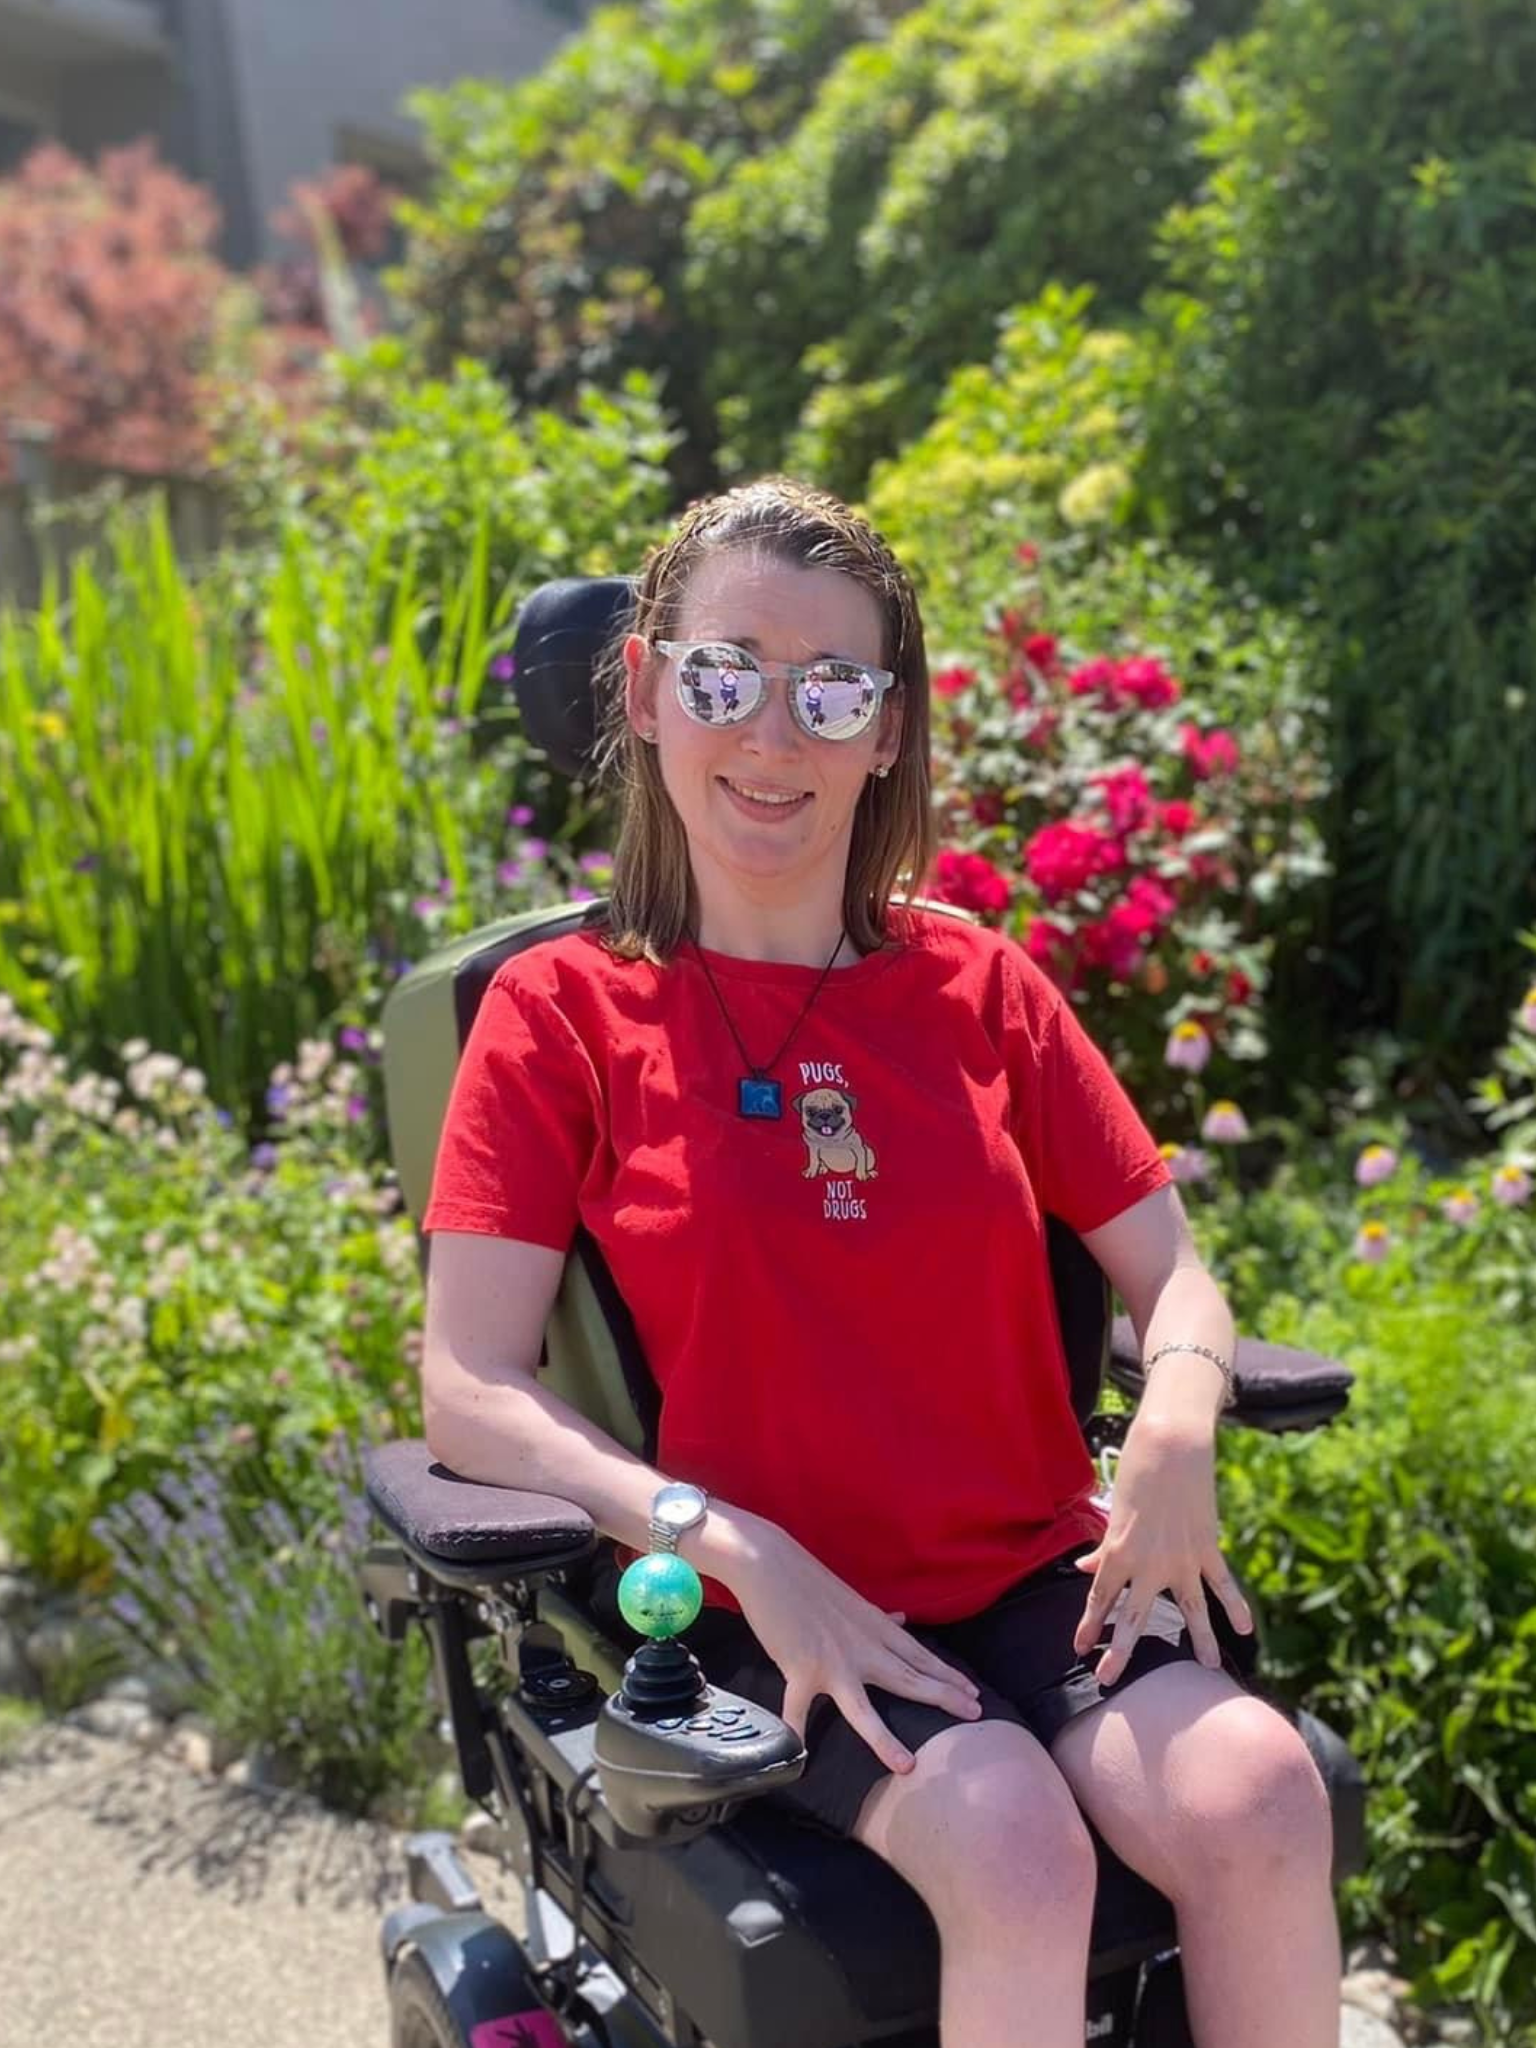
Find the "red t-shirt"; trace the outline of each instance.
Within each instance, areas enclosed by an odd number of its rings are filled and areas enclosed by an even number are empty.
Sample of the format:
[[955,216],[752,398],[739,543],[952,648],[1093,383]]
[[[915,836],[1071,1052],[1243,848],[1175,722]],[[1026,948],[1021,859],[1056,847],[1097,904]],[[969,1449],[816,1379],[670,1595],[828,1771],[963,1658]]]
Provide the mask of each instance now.
[[[1070,1008],[1014,941],[941,914],[906,913],[897,944],[830,974],[775,1073],[784,1084],[782,1121],[744,1120],[736,1104],[742,1061],[698,959],[685,946],[666,968],[615,960],[591,933],[543,943],[506,961],[490,982],[460,1061],[423,1228],[485,1233],[567,1249],[579,1220],[600,1244],[662,1393],[658,1466],[783,1526],[868,1599],[920,1622],[959,1618],[980,1610],[1022,1574],[1103,1530],[1055,1320],[1042,1211],[1084,1233],[1104,1224],[1170,1178],[1152,1138]],[[819,970],[707,955],[735,1029],[755,1062],[772,1057],[811,991]]]

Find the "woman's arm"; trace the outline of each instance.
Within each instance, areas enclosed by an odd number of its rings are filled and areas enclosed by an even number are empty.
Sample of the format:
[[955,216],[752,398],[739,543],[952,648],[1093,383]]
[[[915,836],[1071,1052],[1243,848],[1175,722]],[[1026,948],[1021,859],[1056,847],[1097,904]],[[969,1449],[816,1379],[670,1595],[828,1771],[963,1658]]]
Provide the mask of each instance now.
[[[1167,1186],[1142,1199],[1105,1226],[1086,1235],[1084,1241],[1126,1307],[1135,1328],[1143,1359],[1152,1357],[1162,1346],[1179,1342],[1197,1344],[1231,1363],[1236,1343],[1232,1315],[1216,1283],[1200,1261],[1176,1188]],[[1148,1377],[1134,1426],[1146,1434],[1162,1429],[1212,1437],[1226,1388],[1218,1367],[1196,1353],[1169,1352]]]
[[[601,1430],[536,1379],[544,1331],[560,1282],[566,1255],[543,1245],[444,1230],[433,1234],[427,1291],[422,1381],[425,1438],[434,1456],[463,1477],[568,1499],[587,1511],[602,1532],[638,1550],[649,1548],[649,1505],[665,1477]],[[700,1572],[730,1585],[742,1563],[754,1554],[762,1524],[724,1502],[712,1501],[705,1523],[683,1537],[680,1550]]]

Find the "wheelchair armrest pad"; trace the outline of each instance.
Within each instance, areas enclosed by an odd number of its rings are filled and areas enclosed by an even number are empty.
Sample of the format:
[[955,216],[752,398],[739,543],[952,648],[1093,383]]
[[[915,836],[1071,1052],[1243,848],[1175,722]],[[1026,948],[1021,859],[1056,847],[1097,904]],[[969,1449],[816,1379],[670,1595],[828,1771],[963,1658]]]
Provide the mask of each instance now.
[[[1225,1415],[1228,1421],[1274,1431],[1309,1428],[1330,1420],[1347,1405],[1355,1374],[1335,1361],[1295,1348],[1240,1336],[1234,1358],[1235,1405]],[[1146,1381],[1133,1325],[1127,1317],[1119,1317],[1112,1323],[1110,1373],[1113,1383],[1128,1395],[1139,1396]]]
[[590,1553],[597,1533],[588,1512],[561,1498],[462,1479],[434,1459],[425,1441],[407,1438],[367,1449],[363,1461],[367,1497],[375,1512],[412,1554],[428,1567],[490,1567],[499,1575],[578,1561]]

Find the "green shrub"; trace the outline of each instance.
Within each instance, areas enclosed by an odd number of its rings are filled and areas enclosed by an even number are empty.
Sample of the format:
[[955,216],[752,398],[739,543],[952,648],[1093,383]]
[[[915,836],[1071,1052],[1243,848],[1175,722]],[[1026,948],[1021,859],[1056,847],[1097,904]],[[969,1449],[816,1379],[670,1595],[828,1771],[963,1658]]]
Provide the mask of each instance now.
[[220,566],[220,577],[259,585],[284,537],[303,532],[317,549],[414,569],[417,586],[435,598],[456,588],[483,528],[492,598],[524,593],[549,577],[623,572],[636,565],[657,533],[669,489],[664,463],[672,442],[651,380],[636,371],[610,392],[583,382],[570,394],[568,411],[518,407],[483,364],[461,359],[443,377],[428,377],[402,341],[394,337],[328,363],[328,403],[303,415],[285,415],[274,401],[256,404],[243,388],[225,415],[220,451],[222,481],[233,499],[241,556]]
[[1163,238],[1167,289],[1154,301],[1166,350],[1149,424],[1148,496],[1168,530],[1283,602],[1315,593],[1329,624],[1328,671],[1339,771],[1330,970],[1345,999],[1342,1023],[1377,1023],[1422,1046],[1457,1077],[1498,1032],[1500,962],[1510,929],[1530,917],[1536,875],[1536,683],[1530,569],[1536,541],[1536,227],[1535,13],[1521,0],[1272,0],[1251,37],[1211,55],[1190,98],[1207,177],[1197,201],[1172,211]]
[[1092,292],[1049,284],[1037,298],[1010,311],[991,358],[954,371],[929,426],[896,456],[876,465],[868,481],[867,513],[908,567],[919,587],[930,642],[960,644],[1011,573],[1020,539],[1118,530],[1129,507],[1142,450],[1144,389],[1153,365],[1133,334],[1089,325]]
[[102,1510],[154,1485],[199,1436],[213,1446],[235,1482],[256,1486],[271,1454],[415,1424],[417,1405],[413,1368],[421,1303],[414,1234],[391,1183],[369,1166],[366,1057],[314,1040],[274,1085],[282,1142],[251,1149],[209,1105],[203,1076],[141,1043],[122,1048],[125,1082],[70,1068],[47,1037],[0,998],[0,1532],[25,1564],[62,1583],[90,1573],[101,1561],[90,1525]]
[[510,86],[478,81],[415,96],[412,107],[425,128],[438,175],[428,198],[402,209],[410,240],[406,262],[392,280],[429,366],[441,371],[459,354],[475,355],[525,400],[560,408],[589,380],[616,387],[632,368],[665,374],[667,410],[684,431],[673,472],[684,494],[708,485],[713,429],[703,387],[712,339],[689,313],[682,288],[685,227],[692,202],[737,162],[791,129],[840,51],[867,34],[878,34],[905,0],[750,0],[647,0],[647,4],[603,7],[535,76]]
[[[1192,190],[1195,173],[1179,108],[1179,85],[1195,55],[1251,9],[1245,0],[1193,10],[1180,0],[1101,0],[1065,8],[1058,0],[998,0],[959,11],[934,4],[900,24],[881,57],[852,52],[796,133],[774,158],[746,165],[694,212],[692,286],[715,345],[713,383],[732,460],[751,468],[778,458],[848,496],[860,492],[872,462],[923,426],[951,369],[985,351],[990,331],[1006,308],[1055,279],[1099,286],[1111,317],[1133,310],[1151,274],[1153,227],[1170,202]],[[761,348],[757,328],[767,318],[770,348]],[[800,398],[798,425],[786,407]]]
[[[1359,1375],[1348,1417],[1317,1436],[1272,1439],[1236,1432],[1222,1445],[1223,1538],[1263,1616],[1267,1676],[1283,1695],[1304,1700],[1348,1738],[1369,1785],[1367,1870],[1348,1887],[1349,1922],[1356,1931],[1388,1934],[1426,2003],[1472,1999],[1500,2042],[1536,2041],[1536,1598],[1536,1432],[1531,1421],[1536,1355],[1528,1330],[1482,1307],[1476,1275],[1435,1277],[1403,1260],[1375,1270],[1350,1260],[1348,1237],[1332,1236],[1332,1287],[1305,1313],[1290,1296],[1259,1306],[1251,1328],[1344,1359]],[[1313,1205],[1311,1229],[1329,1229]]]

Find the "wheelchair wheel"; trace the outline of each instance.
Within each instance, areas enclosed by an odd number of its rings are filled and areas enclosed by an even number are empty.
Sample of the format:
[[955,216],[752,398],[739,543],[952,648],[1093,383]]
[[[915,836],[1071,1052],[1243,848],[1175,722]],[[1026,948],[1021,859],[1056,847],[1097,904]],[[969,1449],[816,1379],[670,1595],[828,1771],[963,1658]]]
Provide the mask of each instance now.
[[418,1953],[407,1954],[392,1972],[390,1978],[391,2048],[470,2048],[468,2037],[449,2009],[429,1965]]
[[[466,2030],[465,2025],[451,2010],[428,1958],[413,1950],[402,1957],[390,1976],[391,2048],[562,2048],[573,2039],[551,2016],[540,2010],[483,2019]],[[583,2042],[592,2038],[583,2032],[579,2037]]]

